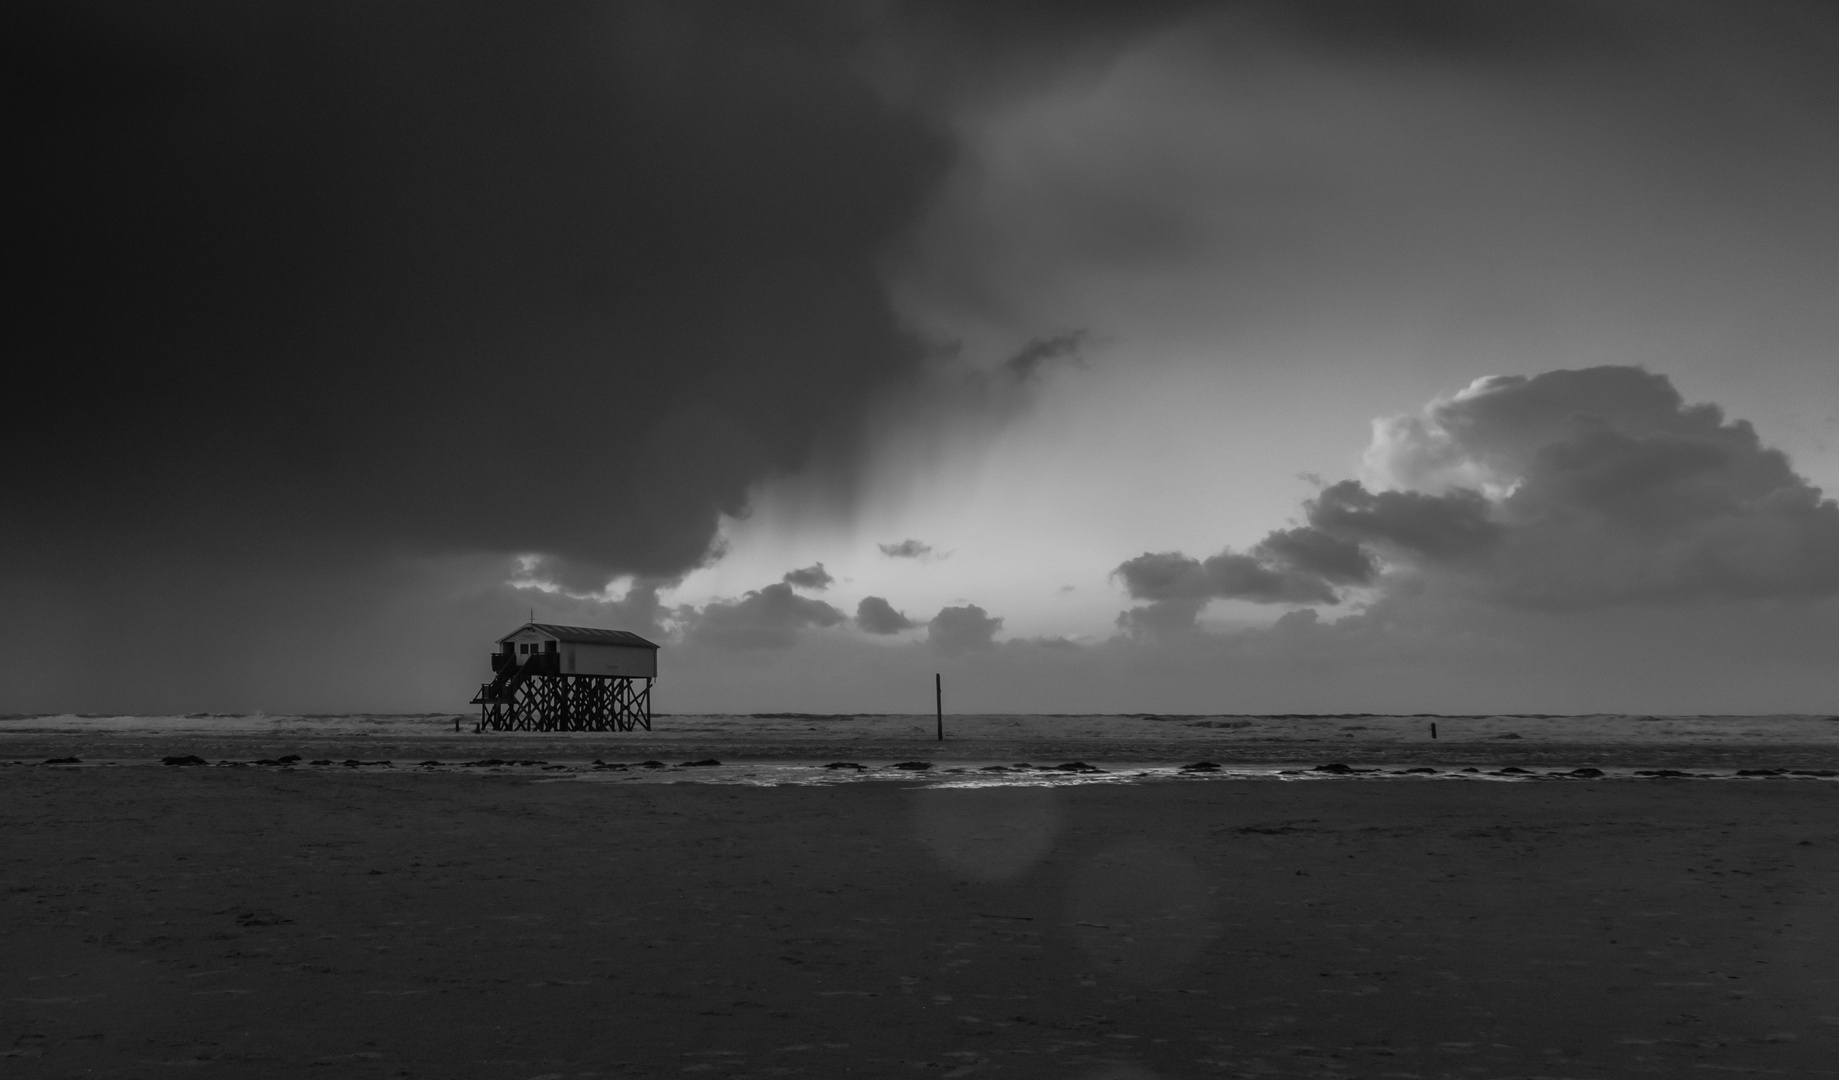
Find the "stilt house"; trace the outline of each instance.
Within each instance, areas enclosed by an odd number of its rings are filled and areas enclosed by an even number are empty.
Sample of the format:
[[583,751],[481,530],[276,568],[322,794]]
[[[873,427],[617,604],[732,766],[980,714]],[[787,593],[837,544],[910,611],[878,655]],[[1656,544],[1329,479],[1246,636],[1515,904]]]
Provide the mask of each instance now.
[[657,674],[658,645],[627,631],[530,622],[499,639],[491,660],[494,678],[481,686],[472,703],[482,706],[478,731],[629,731],[637,727],[651,729],[650,691]]

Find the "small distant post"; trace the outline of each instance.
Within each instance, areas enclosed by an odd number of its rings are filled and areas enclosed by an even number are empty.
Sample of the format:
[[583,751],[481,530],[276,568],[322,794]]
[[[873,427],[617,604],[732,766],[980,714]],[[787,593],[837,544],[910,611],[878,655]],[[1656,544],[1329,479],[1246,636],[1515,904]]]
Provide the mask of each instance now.
[[1430,734],[1432,739],[1434,740],[1438,738],[1437,731],[1437,726],[1434,721],[1430,723]]
[[935,672],[935,712],[937,723],[937,741],[943,741],[942,704],[942,675]]

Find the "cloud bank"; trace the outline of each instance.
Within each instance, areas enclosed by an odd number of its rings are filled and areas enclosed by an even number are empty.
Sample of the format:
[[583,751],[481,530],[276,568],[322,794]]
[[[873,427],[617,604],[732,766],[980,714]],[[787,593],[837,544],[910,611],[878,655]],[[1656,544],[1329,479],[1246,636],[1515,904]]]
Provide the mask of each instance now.
[[[29,95],[16,148],[29,215],[15,244],[34,271],[20,298],[22,367],[8,390],[35,405],[0,430],[8,460],[36,460],[0,492],[5,554],[72,563],[215,546],[210,561],[286,563],[320,551],[368,563],[402,554],[541,553],[552,581],[587,590],[625,573],[667,580],[708,559],[721,517],[744,512],[751,484],[798,472],[845,495],[863,453],[873,403],[920,376],[928,350],[893,314],[877,265],[923,208],[957,152],[935,109],[1055,79],[1072,57],[1114,51],[1181,8],[986,16],[977,5],[708,5],[642,0],[503,8],[188,5],[135,10],[54,6],[9,13]],[[1023,374],[1064,348],[1049,343]]]
[[[370,639],[382,624],[365,613],[491,595],[501,617],[525,605],[503,580],[520,555],[559,608],[624,576],[665,584],[718,555],[718,527],[765,477],[798,474],[840,506],[871,438],[873,405],[921,376],[930,350],[893,313],[879,268],[887,249],[924,208],[958,150],[941,119],[958,101],[1056,78],[1070,52],[1111,48],[1162,18],[1039,14],[993,21],[958,5],[560,3],[527,8],[205,3],[173,6],[35,5],[5,11],[21,87],[13,182],[29,207],[12,236],[16,260],[33,270],[17,292],[10,399],[29,403],[0,428],[0,452],[20,467],[0,491],[0,603],[17,621],[0,630],[0,678],[36,706],[211,708],[245,700],[243,686],[286,686],[295,698],[320,670],[291,639],[239,665],[149,640],[268,639],[270,623],[309,637]],[[785,619],[775,592],[710,621],[750,640]],[[395,702],[397,676],[379,669],[364,684]],[[467,577],[438,587],[419,575],[437,566]],[[146,658],[85,668],[82,654]],[[357,604],[370,588],[411,591]]]
[[9,453],[82,431],[66,450],[7,486],[0,508],[90,546],[130,520],[144,546],[178,546],[214,534],[241,558],[298,543],[378,550],[545,552],[566,581],[595,586],[616,573],[679,574],[705,557],[721,514],[742,511],[749,483],[852,441],[865,403],[916,369],[922,350],[896,326],[869,266],[920,203],[951,152],[923,122],[890,106],[855,70],[859,34],[842,12],[811,4],[793,19],[763,8],[643,3],[507,9],[383,8],[280,4],[213,18],[209,7],[142,10],[131,33],[84,9],[46,9],[28,30],[36,108],[21,155],[36,212],[33,357],[12,392],[41,404],[0,434]]
[[1686,405],[1666,376],[1631,367],[1605,367],[1483,378],[1411,415],[1380,421],[1365,459],[1370,480],[1332,483],[1303,505],[1304,525],[1272,532],[1247,552],[1224,551],[1201,561],[1177,552],[1147,553],[1122,563],[1115,572],[1132,598],[1150,602],[1123,615],[1119,625],[1136,630],[1185,629],[1208,600],[1229,599],[1268,604],[1337,604],[1366,588],[1430,578],[1507,607],[1584,610],[1620,605],[1675,605],[1767,599],[1812,599],[1839,594],[1839,505],[1794,471],[1785,454],[1764,445],[1748,422],[1727,420],[1716,405]]

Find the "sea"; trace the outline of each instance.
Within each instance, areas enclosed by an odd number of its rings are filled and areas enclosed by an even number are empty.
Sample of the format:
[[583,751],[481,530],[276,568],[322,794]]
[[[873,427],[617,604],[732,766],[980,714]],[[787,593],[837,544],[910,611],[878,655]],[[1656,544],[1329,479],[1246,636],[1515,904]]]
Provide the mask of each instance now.
[[1250,780],[1289,782],[1531,782],[1632,781],[1832,782],[1839,779],[1839,715],[1272,714],[659,714],[648,732],[516,733],[482,731],[469,713],[225,714],[0,714],[0,766],[66,768],[143,767],[491,775],[537,783],[809,785],[886,782],[942,787],[1037,786]]

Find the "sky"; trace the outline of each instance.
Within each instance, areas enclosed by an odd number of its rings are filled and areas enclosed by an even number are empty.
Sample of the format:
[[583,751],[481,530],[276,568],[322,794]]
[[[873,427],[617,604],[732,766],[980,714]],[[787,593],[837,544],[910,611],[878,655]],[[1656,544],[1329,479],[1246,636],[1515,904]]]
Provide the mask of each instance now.
[[0,490],[0,712],[464,711],[496,639],[528,619],[630,629],[662,644],[656,707],[667,711],[926,711],[937,671],[954,712],[1839,712],[1839,179],[1839,17],[1828,4],[1719,2],[685,3],[607,4],[38,3],[9,9],[20,93],[17,326]]

